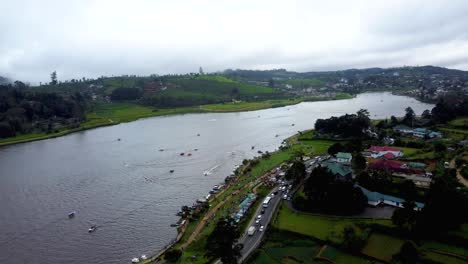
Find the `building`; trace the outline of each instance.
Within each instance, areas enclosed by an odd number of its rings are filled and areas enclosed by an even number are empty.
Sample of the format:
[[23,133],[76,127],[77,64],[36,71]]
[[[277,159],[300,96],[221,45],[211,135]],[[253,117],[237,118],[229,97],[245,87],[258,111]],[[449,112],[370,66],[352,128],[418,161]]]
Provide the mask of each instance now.
[[335,156],[336,156],[336,160],[338,163],[349,164],[351,163],[352,157],[351,153],[342,152],[338,152]]
[[415,128],[413,131],[413,136],[416,137],[423,138],[431,132],[431,131],[425,128]]
[[396,158],[401,157],[403,156],[403,152],[399,149],[394,147],[384,146],[371,146],[368,150],[367,152],[369,153],[368,155],[373,158],[383,158],[392,159]]
[[394,127],[393,130],[400,133],[409,134],[413,133],[413,131],[410,127],[403,125],[398,125]]
[[[373,192],[359,185],[356,185],[356,187],[360,188],[364,194],[368,199],[368,204],[372,206],[387,205],[393,206],[396,207],[403,208],[403,204],[405,200],[401,198],[389,195],[378,193],[380,192]],[[420,210],[424,207],[424,203],[416,202],[416,207],[413,209],[418,211]]]
[[321,165],[329,170],[329,171],[335,178],[335,179],[343,181],[348,181],[352,179],[353,177],[352,171],[350,167],[338,162],[323,162]]

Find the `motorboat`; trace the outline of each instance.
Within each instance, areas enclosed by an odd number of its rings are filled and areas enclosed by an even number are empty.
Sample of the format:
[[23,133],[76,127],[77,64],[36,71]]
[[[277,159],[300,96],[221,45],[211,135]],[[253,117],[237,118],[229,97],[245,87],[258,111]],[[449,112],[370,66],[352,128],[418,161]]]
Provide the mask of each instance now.
[[76,213],[77,212],[73,211],[69,213],[68,216],[69,219],[74,218]]
[[97,226],[96,225],[92,225],[88,230],[89,233],[95,232],[97,228]]
[[183,151],[181,154],[180,152],[180,156],[184,156],[185,154]]
[[133,263],[138,263],[141,261],[137,258],[134,258],[130,261]]
[[170,173],[174,173],[174,170],[170,170]]
[[147,258],[147,256],[145,255],[143,255],[139,258],[142,260],[146,260]]
[[187,156],[192,156],[192,154],[190,153],[188,153]]

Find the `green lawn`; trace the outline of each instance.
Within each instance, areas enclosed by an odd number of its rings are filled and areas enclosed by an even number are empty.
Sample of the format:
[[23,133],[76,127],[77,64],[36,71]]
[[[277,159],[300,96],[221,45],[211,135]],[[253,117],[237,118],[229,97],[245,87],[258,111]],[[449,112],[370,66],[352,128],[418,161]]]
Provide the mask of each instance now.
[[[278,230],[270,230],[268,234],[265,242],[253,255],[247,263],[253,264],[274,263],[288,264],[299,263],[327,263],[320,259],[315,259],[322,246],[321,244],[309,237],[286,231]],[[371,262],[359,257],[347,253],[332,247],[328,246],[326,250],[320,255],[332,259],[335,263],[342,264],[352,264],[371,263]]]
[[468,117],[462,117],[458,118],[449,122],[448,125],[456,127],[463,127],[468,128]]
[[342,233],[345,227],[352,224],[370,224],[375,223],[390,226],[392,225],[390,220],[376,219],[362,219],[356,218],[334,217],[330,217],[305,213],[295,213],[285,206],[282,207],[277,218],[273,224],[278,229],[290,231],[317,238],[326,241],[330,241],[336,243],[341,243],[343,238]]
[[369,238],[366,245],[362,250],[362,253],[380,260],[387,261],[391,261],[393,255],[399,252],[404,242],[403,240],[393,237],[381,234],[373,233]]

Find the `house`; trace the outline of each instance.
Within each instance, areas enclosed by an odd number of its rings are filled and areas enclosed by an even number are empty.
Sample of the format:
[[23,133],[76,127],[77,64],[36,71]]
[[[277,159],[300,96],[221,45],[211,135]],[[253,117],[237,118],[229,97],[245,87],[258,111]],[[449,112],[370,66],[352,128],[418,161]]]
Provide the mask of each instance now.
[[400,133],[409,134],[413,133],[413,129],[410,128],[410,127],[403,125],[398,125],[394,127],[393,130]]
[[[396,207],[403,208],[403,204],[405,200],[401,198],[389,195],[378,193],[380,192],[373,192],[359,185],[356,185],[356,187],[360,188],[365,196],[368,198],[368,205],[375,206],[384,205],[388,205]],[[417,202],[416,201],[414,210],[420,211],[424,206],[426,204],[418,202]]]
[[334,175],[335,179],[344,181],[348,181],[352,179],[353,178],[352,171],[350,167],[337,162],[323,162],[321,165],[329,170],[330,173]]
[[351,153],[342,152],[338,152],[335,156],[336,156],[336,160],[338,163],[349,164],[351,163],[352,157]]
[[383,139],[383,143],[387,145],[393,145],[395,141],[395,140],[394,138],[386,137]]
[[425,128],[415,128],[413,131],[413,136],[416,137],[423,138],[431,132],[431,131]]
[[382,156],[382,157],[386,159],[395,159],[396,157],[393,153],[389,152],[385,154]]
[[388,171],[392,173],[400,173],[407,174],[411,173],[411,170],[407,168],[406,164],[402,162],[391,160],[386,159],[382,159],[375,162],[370,165],[371,170],[372,169],[377,170],[383,170]]
[[427,137],[432,139],[433,138],[442,138],[442,133],[434,131],[424,128],[415,128],[413,131],[413,135],[414,137],[425,138]]
[[[370,157],[375,158],[381,158],[383,157],[388,159],[392,159],[396,158],[401,157],[403,156],[403,152],[399,149],[394,147],[384,146],[371,146],[368,150],[369,153],[370,151]],[[387,155],[387,154],[391,154],[392,155]]]
[[432,131],[428,134],[429,138],[442,138],[442,133],[433,131]]

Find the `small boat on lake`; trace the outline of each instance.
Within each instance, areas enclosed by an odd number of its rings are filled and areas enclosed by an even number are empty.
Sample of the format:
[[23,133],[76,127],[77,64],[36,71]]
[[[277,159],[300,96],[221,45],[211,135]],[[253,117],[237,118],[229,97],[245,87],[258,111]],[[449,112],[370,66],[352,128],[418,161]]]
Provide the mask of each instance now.
[[192,154],[190,153],[188,153],[187,156],[192,156]]
[[68,216],[69,219],[74,218],[76,213],[77,212],[73,211],[69,213]]
[[95,232],[97,228],[97,226],[96,225],[92,225],[88,230],[89,233]]
[[184,156],[185,154],[183,151],[181,154],[180,152],[180,156]]
[[130,261],[133,263],[138,263],[141,261],[137,258],[134,258]]
[[174,173],[174,170],[171,170],[168,172],[173,173]]

